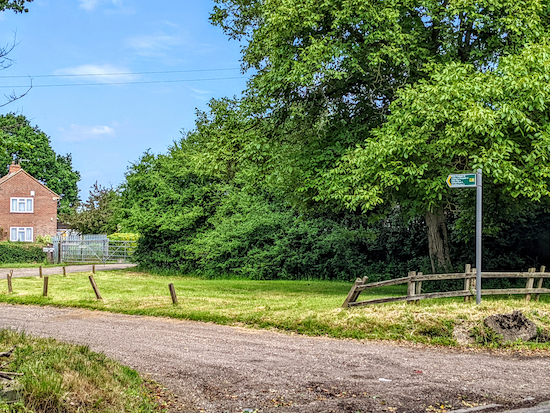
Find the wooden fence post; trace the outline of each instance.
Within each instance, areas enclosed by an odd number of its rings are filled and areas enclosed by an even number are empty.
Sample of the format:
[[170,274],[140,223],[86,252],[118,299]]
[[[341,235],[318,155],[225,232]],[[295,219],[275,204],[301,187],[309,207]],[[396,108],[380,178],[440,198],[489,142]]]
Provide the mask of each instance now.
[[[408,298],[416,296],[415,295],[416,284],[415,282],[416,272],[414,271],[410,271],[408,277],[408,283],[407,296]],[[411,303],[413,302],[408,300],[408,304],[413,304]]]
[[95,264],[93,264],[92,267],[92,273],[95,274],[96,273]]
[[97,299],[100,300],[102,300],[102,298],[96,283],[94,278],[93,275],[90,275],[89,278],[91,284]]
[[43,297],[47,297],[48,293],[48,282],[49,278],[48,276],[44,276],[43,281]]
[[11,274],[7,274],[8,291],[10,294],[13,292],[12,283],[12,276]]
[[[422,281],[416,281],[415,286],[415,295],[419,295],[421,294],[422,286]],[[424,273],[421,272],[417,273],[417,277],[421,277],[423,274]],[[419,301],[420,300],[415,300],[415,303],[418,303]]]
[[358,286],[363,284],[363,283],[362,279],[358,278],[357,278],[354,284],[350,290],[342,306],[344,308],[349,307],[350,302],[355,302],[360,292],[356,291],[356,290]]
[[[471,280],[472,279],[468,278],[469,274],[471,271],[471,264],[466,264],[465,269],[464,288],[465,291],[470,291]],[[464,302],[466,302],[470,301],[471,297],[469,296],[465,296],[464,298]]]
[[42,266],[39,266],[39,277],[42,278],[43,276],[42,270]]
[[63,271],[63,276],[66,276],[66,267],[64,266],[62,267]]
[[[534,284],[534,279],[533,277],[529,277],[527,280],[525,289],[532,289]],[[529,293],[528,292],[525,296],[526,303],[527,301],[528,303],[531,299],[531,294]],[[528,272],[530,273],[534,273],[536,269],[537,268],[529,268]]]
[[[543,285],[543,281],[544,279],[542,277],[538,279],[537,285],[536,289],[541,289]],[[539,301],[540,297],[540,293],[537,293],[535,296],[535,301]],[[545,266],[541,266],[540,268],[540,272],[541,274],[545,272]]]
[[171,283],[169,285],[169,289],[171,296],[173,305],[177,305],[178,303],[177,297],[174,285],[175,284]]

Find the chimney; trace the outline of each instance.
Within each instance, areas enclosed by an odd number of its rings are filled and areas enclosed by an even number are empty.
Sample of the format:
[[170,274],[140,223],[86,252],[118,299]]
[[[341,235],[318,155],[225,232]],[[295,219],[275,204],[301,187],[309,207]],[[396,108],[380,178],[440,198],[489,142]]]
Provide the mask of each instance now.
[[9,173],[11,174],[16,172],[20,170],[21,168],[20,164],[18,163],[16,164],[14,160],[11,165],[9,167]]

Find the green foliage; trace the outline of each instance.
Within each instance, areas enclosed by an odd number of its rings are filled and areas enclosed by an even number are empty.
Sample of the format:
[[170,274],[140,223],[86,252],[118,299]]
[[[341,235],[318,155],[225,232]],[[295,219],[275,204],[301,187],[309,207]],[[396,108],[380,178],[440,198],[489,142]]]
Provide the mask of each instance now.
[[25,7],[25,3],[29,3],[33,1],[34,0],[0,0],[0,11],[11,10],[12,10],[17,13],[17,12],[21,13],[26,12],[29,10]]
[[42,235],[37,235],[36,238],[36,243],[41,244],[48,244],[52,243],[52,238],[50,235],[46,235],[40,236]]
[[0,242],[0,263],[26,263],[41,262],[45,261],[47,254],[42,251],[42,247],[30,244],[15,242]]
[[377,139],[369,141],[346,156],[341,165],[329,175],[331,179],[328,191],[332,197],[343,201],[348,207],[368,209],[389,200],[396,200],[414,214],[427,210],[433,211],[450,201],[451,191],[444,182],[448,174],[482,168],[486,181],[491,181],[514,198],[521,196],[536,201],[549,195],[548,182],[550,171],[547,161],[550,157],[547,109],[550,102],[550,89],[547,82],[550,77],[550,59],[548,46],[533,45],[525,48],[519,55],[503,57],[494,71],[477,72],[471,64],[451,63],[434,69],[429,79],[420,81],[416,85],[402,89],[391,108],[392,112],[385,124],[373,132]]
[[108,236],[109,241],[110,240],[117,241],[137,241],[139,237],[139,234],[133,233],[113,233]]
[[[78,200],[78,189],[77,184],[80,179],[80,174],[73,169],[71,154],[59,155],[55,153],[51,146],[50,138],[37,127],[32,126],[27,118],[22,115],[9,114],[0,116],[0,133],[6,143],[6,151],[0,151],[0,170],[2,175],[8,174],[7,166],[15,160],[20,161],[23,169],[54,192],[61,196],[59,203],[59,213],[67,213],[71,207],[75,206]],[[22,141],[24,145],[19,144]]]
[[85,202],[75,205],[68,213],[60,214],[60,219],[69,224],[71,228],[82,234],[110,234],[114,232],[118,229],[115,213],[118,194],[114,189],[103,187],[96,182],[89,191],[89,198]]

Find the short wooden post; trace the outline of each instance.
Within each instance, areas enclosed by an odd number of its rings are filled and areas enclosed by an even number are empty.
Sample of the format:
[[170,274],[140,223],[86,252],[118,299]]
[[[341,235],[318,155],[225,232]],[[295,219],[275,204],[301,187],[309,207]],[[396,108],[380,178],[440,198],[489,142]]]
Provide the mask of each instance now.
[[63,276],[66,276],[66,267],[64,266],[62,267],[63,271]]
[[39,266],[39,277],[42,278],[43,276],[42,270],[42,266]]
[[92,267],[92,273],[95,274],[96,273],[95,264],[93,264]]
[[362,280],[363,285],[366,285],[368,281],[368,276],[364,276]]
[[363,283],[362,279],[358,278],[357,278],[354,284],[350,290],[342,306],[344,308],[349,307],[350,302],[355,302],[360,292],[356,291],[357,287]]
[[[532,289],[534,284],[534,279],[533,277],[529,277],[527,280],[525,289]],[[529,293],[528,292],[525,296],[526,303],[527,301],[528,303],[531,299],[531,294]],[[534,268],[529,268],[528,272],[530,273],[534,273],[536,269]]]
[[175,288],[173,283],[170,283],[169,286],[169,290],[171,295],[172,301],[173,304],[176,305],[178,304],[177,296],[176,293]]
[[12,276],[11,274],[7,274],[8,291],[10,294],[13,292],[12,283]]
[[[415,290],[415,295],[420,295],[422,290],[422,281],[416,281]],[[417,277],[421,277],[423,274],[424,273],[421,272],[417,273]],[[415,303],[418,304],[419,300],[415,300]]]
[[[415,295],[416,284],[415,281],[416,273],[415,271],[411,271],[408,275],[408,283],[407,296],[408,298],[416,296]],[[408,304],[412,304],[412,300],[408,300]]]
[[47,297],[48,293],[48,282],[49,278],[48,276],[44,276],[43,281],[43,297]]
[[93,275],[90,275],[89,278],[91,284],[97,299],[100,300],[102,300],[102,298],[96,283],[94,278]]
[[[544,279],[542,277],[538,279],[537,285],[536,289],[541,289],[543,285],[543,281]],[[542,275],[545,271],[545,266],[541,266],[540,268],[540,272]],[[539,301],[540,297],[540,293],[537,293],[535,296],[535,301]]]
[[[469,275],[471,271],[471,264],[466,264],[465,269],[464,288],[465,291],[470,291],[471,285],[471,280],[469,277]],[[465,296],[464,298],[464,302],[466,302],[470,301],[471,297],[469,296]]]

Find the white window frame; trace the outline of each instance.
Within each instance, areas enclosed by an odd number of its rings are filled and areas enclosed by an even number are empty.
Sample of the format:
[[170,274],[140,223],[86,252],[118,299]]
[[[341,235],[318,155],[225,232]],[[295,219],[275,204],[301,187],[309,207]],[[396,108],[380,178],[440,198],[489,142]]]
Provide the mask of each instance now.
[[[11,197],[10,200],[10,213],[34,213],[34,198],[30,197]],[[18,211],[20,203],[24,203],[25,211]],[[28,209],[29,201],[31,206],[30,210],[26,210]],[[14,210],[14,202],[16,207]]]
[[[33,227],[10,227],[10,241],[15,242],[33,242],[34,234],[34,232]],[[20,233],[23,233],[25,239],[21,240],[19,238]],[[30,240],[29,237],[29,232],[30,234]]]

